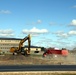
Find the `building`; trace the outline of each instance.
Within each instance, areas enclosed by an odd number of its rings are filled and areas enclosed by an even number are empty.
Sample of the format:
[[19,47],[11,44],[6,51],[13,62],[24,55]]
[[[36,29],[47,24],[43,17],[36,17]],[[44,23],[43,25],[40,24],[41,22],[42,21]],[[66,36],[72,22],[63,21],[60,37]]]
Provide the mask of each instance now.
[[[35,46],[30,46],[30,51],[34,52],[34,51],[38,50],[36,51],[41,51],[41,47]],[[24,50],[28,49],[28,46],[24,46]]]
[[21,39],[17,38],[0,38],[0,51],[3,52],[9,52],[10,48],[13,47],[18,47],[19,43]]
[[[5,52],[5,53],[9,52],[11,47],[18,47],[19,45],[19,43],[21,39],[19,38],[0,38],[0,50],[1,52]],[[35,46],[31,46],[30,49],[30,51],[37,51],[35,50],[41,51],[41,47]],[[26,50],[28,47],[29,46],[24,46],[24,50]]]

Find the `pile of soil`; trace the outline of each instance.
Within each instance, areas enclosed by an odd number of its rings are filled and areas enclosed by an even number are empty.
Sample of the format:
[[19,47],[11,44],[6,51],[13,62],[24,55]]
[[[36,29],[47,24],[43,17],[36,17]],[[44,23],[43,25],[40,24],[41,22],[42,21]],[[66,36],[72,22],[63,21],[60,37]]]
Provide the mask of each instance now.
[[53,62],[52,61],[46,60],[43,58],[41,60],[40,56],[39,58],[34,56],[29,56],[17,55],[18,56],[10,55],[3,55],[5,56],[0,56],[0,65],[28,65],[26,64],[32,65],[30,64],[35,65],[41,65],[48,64],[46,65],[53,64],[57,64]]

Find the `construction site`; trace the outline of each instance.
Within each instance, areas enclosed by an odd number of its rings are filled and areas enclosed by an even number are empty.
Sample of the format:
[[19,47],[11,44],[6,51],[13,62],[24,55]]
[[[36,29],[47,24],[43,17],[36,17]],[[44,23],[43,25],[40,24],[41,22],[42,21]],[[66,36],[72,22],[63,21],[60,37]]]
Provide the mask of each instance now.
[[[31,65],[76,65],[76,54],[75,53],[71,53],[71,52],[64,48],[60,49],[62,50],[52,48],[48,48],[42,51],[34,50],[36,51],[31,51],[30,48],[31,44],[31,40],[30,35],[26,36],[25,38],[21,39],[20,43],[19,41],[19,46],[17,47],[11,47],[10,50],[10,54],[4,53],[5,54],[0,54],[0,65],[28,65],[26,64]],[[23,44],[25,41],[28,41],[28,48],[26,49],[24,49]]]

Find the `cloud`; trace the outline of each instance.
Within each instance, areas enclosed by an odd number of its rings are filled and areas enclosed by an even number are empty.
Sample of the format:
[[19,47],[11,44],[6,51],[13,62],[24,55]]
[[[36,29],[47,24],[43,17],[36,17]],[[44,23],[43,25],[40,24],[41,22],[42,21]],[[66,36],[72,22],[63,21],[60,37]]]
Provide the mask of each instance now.
[[48,30],[46,29],[38,29],[35,27],[33,27],[33,28],[29,30],[27,29],[23,29],[22,32],[24,34],[29,34],[36,35],[48,33]]
[[37,40],[39,41],[35,43],[35,45],[40,46],[46,47],[46,48],[50,47],[61,48],[59,49],[64,48],[70,43],[60,40],[56,40],[48,38],[42,38],[41,40]]
[[76,26],[76,19],[73,19],[69,25]]
[[56,36],[66,38],[68,37],[68,34],[66,33],[62,33],[64,34],[59,34]]
[[37,24],[41,24],[43,22],[41,20],[37,20]]
[[46,38],[48,37],[41,37],[43,38],[38,38],[40,39],[35,42],[36,41],[34,41],[33,45],[45,47],[45,48],[52,47],[59,48],[60,49],[64,48],[69,49],[73,49],[74,45],[74,42],[73,45],[71,41],[66,39],[67,40],[61,40],[63,39],[57,40],[59,39],[52,39],[54,38],[50,39],[50,37]]
[[76,35],[76,31],[72,30],[73,31],[69,31],[68,34],[71,35]]
[[50,22],[49,25],[52,26],[65,26],[65,24],[60,24],[62,23],[58,24],[60,23]]
[[50,25],[56,25],[56,23],[52,22],[50,22]]
[[68,42],[66,42],[61,40],[58,40],[54,42],[61,44],[59,45],[65,45],[70,43]]
[[59,31],[55,32],[52,34],[56,34],[57,37],[67,38],[68,36],[68,34],[63,32],[64,31]]
[[65,33],[64,31],[58,31],[51,33],[54,34],[58,37],[63,38],[64,38],[64,39],[69,37],[72,36],[76,35],[76,30],[72,30],[70,31]]
[[69,39],[67,38],[72,37],[76,35],[76,30],[71,30],[71,31],[64,33],[66,32],[61,31],[57,31],[52,33],[53,35],[54,33],[56,37],[59,37],[59,39]]
[[0,30],[0,37],[9,37],[14,36],[13,31],[14,30],[8,29],[4,30]]
[[52,33],[56,34],[61,34],[65,32],[62,31],[59,31],[55,32]]
[[10,14],[12,12],[8,10],[0,10],[0,13],[3,14]]
[[29,22],[25,25],[34,25],[41,24],[43,22],[40,20],[38,20],[34,22]]
[[43,38],[40,38],[36,43],[35,41],[34,45],[46,47],[51,47],[52,45],[53,40],[49,38],[41,37]]
[[76,5],[74,5],[73,8],[76,8]]
[[14,36],[14,34],[0,34],[0,37],[10,37]]
[[9,34],[13,33],[13,30],[9,29],[5,30],[0,30],[0,33],[5,34]]

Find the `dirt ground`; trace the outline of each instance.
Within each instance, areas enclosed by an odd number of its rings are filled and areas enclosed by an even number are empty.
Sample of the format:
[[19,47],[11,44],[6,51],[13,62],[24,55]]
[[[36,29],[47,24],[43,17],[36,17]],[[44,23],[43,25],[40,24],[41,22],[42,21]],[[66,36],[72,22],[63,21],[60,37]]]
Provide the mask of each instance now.
[[28,56],[19,55],[15,56],[11,54],[12,55],[9,54],[7,55],[0,55],[0,65],[26,65],[27,64],[32,65],[30,64],[35,65],[76,65],[76,55],[74,54],[70,54],[66,57],[59,55],[51,55],[44,57],[43,58],[41,54],[41,56],[37,54]]

